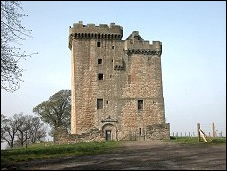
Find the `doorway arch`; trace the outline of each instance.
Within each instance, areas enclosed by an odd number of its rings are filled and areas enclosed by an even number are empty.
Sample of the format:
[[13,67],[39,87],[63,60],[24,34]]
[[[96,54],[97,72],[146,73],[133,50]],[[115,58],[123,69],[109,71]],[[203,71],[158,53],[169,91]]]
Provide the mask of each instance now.
[[114,124],[108,123],[106,125],[105,123],[102,127],[102,131],[106,141],[116,141],[117,139],[117,131],[116,126],[112,125]]

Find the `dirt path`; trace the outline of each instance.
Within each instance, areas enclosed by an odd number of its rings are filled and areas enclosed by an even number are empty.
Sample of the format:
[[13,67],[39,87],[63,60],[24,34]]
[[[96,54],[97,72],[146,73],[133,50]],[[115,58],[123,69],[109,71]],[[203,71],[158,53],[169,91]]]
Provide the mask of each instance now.
[[130,142],[124,143],[124,146],[108,154],[103,154],[92,156],[84,156],[70,157],[62,159],[56,159],[41,161],[31,161],[16,169],[33,170],[105,170],[150,170],[198,170],[226,170],[226,144],[222,145],[206,145],[202,144],[188,145],[179,144],[168,142],[163,142],[157,141],[153,142],[136,141],[138,142]]

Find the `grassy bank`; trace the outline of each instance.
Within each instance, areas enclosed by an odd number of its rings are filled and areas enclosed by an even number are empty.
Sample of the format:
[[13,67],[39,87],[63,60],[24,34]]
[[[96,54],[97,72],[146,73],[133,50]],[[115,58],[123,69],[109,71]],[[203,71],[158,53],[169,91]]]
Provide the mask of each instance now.
[[188,144],[195,144],[199,143],[214,144],[222,144],[226,143],[226,138],[212,138],[209,140],[210,139],[206,140],[209,142],[204,142],[202,138],[201,139],[200,143],[198,140],[198,137],[175,137],[171,136],[170,139],[171,142],[183,143]]
[[20,148],[4,150],[1,150],[1,164],[12,163],[18,162],[21,161],[26,161],[34,159],[39,159],[52,158],[63,157],[79,155],[91,155],[103,153],[110,151],[110,150],[118,147],[122,144],[119,142],[88,142],[86,143],[81,143],[69,144],[59,145],[51,143],[44,143],[36,144],[32,145],[27,148]]

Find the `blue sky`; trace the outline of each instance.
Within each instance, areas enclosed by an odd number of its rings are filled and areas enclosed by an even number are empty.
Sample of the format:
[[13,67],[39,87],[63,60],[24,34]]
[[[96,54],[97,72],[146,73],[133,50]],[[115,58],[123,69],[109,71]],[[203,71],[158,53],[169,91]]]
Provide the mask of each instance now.
[[10,116],[17,113],[33,114],[31,109],[47,99],[61,89],[71,89],[70,70],[70,51],[68,48],[68,31],[70,26],[82,20],[84,24],[93,23],[97,25],[114,23],[123,26],[124,30],[124,34],[123,39],[127,38],[132,31],[138,31],[143,39],[151,41],[158,40],[163,43],[162,64],[163,82],[165,105],[165,113],[167,121],[170,124],[171,132],[191,132],[196,131],[196,125],[199,121],[205,130],[210,130],[212,122],[216,124],[218,130],[224,131],[226,127],[226,2],[161,2],[128,2],[116,2],[112,1],[108,2],[66,2],[60,1],[50,2],[46,1],[40,2],[31,1],[22,3],[25,13],[30,15],[22,20],[26,27],[33,30],[32,33],[33,38],[29,39],[23,43],[23,47],[28,53],[36,52],[40,53],[20,62],[21,67],[25,69],[23,76],[23,82],[20,89],[13,93],[7,93],[2,90],[1,101],[1,113]]

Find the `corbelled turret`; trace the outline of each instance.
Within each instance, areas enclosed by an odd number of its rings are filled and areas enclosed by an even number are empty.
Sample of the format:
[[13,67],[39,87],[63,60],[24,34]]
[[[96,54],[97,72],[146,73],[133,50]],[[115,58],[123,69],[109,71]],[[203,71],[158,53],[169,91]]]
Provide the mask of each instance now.
[[82,21],[79,21],[79,23],[74,23],[72,28],[70,25],[69,32],[69,48],[71,49],[72,38],[73,39],[82,39],[80,38],[87,39],[117,39],[121,40],[123,36],[123,29],[121,26],[117,25],[114,24],[116,23],[110,23],[109,27],[107,24],[99,24],[99,26],[95,26],[95,24],[91,24],[83,25]]
[[133,54],[139,54],[150,55],[155,56],[155,55],[160,57],[162,52],[162,43],[159,41],[153,41],[152,44],[148,43],[150,42],[145,40],[140,36],[138,31],[133,31],[127,39],[125,40],[124,45],[124,49],[127,53],[128,55]]

